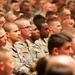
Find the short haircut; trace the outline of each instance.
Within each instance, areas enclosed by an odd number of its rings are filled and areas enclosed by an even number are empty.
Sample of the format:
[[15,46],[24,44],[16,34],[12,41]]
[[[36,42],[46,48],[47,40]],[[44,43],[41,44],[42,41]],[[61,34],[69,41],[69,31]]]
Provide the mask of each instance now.
[[41,20],[38,22],[36,23],[38,24],[35,24],[38,29],[40,30],[43,26],[44,23],[47,23],[45,21]]
[[32,17],[28,14],[25,14],[21,15],[18,19],[22,18],[26,19],[30,19]]
[[51,22],[57,21],[61,22],[59,20],[59,18],[49,18],[47,21],[47,22],[49,26]]
[[46,17],[52,15],[57,15],[57,13],[52,11],[48,11],[46,14]]
[[14,23],[7,22],[9,23],[5,23],[3,26],[3,27],[6,32],[11,32],[9,31],[13,28],[12,27],[16,25],[16,26],[18,26]]
[[[69,10],[69,9],[65,7],[60,7],[62,8],[58,10],[58,16],[60,16],[64,11],[65,10]],[[62,16],[63,16],[63,15],[62,14]]]
[[0,48],[0,62],[2,62],[7,60],[6,57],[7,59],[6,54],[8,53],[12,53],[10,51],[2,48]]
[[46,74],[47,75],[73,75],[73,71],[71,70],[72,69],[64,65],[58,64],[59,65],[54,65],[50,67]]
[[41,29],[42,28],[42,24],[45,23],[45,19],[42,15],[38,14],[40,15],[35,15],[33,19],[33,23],[37,26],[38,29]]
[[23,22],[27,21],[29,21],[24,18],[20,18],[16,20],[15,23],[18,27],[19,29],[26,25],[27,24],[23,24]]
[[11,0],[10,4],[17,3],[19,2],[15,0]]
[[48,48],[49,54],[52,54],[53,49],[56,47],[57,48],[61,48],[64,44],[66,42],[72,42],[72,39],[70,37],[63,33],[54,33],[56,34],[52,34],[49,38],[48,43]]

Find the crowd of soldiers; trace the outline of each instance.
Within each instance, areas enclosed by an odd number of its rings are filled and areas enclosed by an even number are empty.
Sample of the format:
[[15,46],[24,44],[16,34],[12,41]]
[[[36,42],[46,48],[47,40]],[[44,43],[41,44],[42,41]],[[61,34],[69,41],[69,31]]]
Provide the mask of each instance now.
[[[18,75],[54,75],[52,73],[59,69],[64,69],[60,71],[57,71],[58,72],[63,73],[61,74],[57,73],[57,74],[62,75],[74,75],[75,73],[75,60],[74,62],[75,54],[75,1],[71,0],[71,1],[66,2],[66,0],[51,0],[53,1],[47,0],[0,0],[0,75],[12,75],[10,74]],[[56,68],[56,70],[53,69],[54,68]]]

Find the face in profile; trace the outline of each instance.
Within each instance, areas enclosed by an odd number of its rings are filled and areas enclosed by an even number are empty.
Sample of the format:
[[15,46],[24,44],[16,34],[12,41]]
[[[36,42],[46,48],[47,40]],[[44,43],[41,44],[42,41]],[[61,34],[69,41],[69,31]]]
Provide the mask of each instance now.
[[68,55],[72,57],[73,57],[73,50],[71,46],[71,42],[65,42],[62,47],[58,49],[58,54],[61,55]]
[[3,28],[1,31],[0,29],[0,45],[1,47],[5,45],[7,40],[6,33]]
[[49,35],[49,28],[47,23],[44,23],[43,22],[42,27],[40,30],[40,34],[43,38],[47,38]]
[[7,33],[9,34],[7,34],[10,39],[15,42],[19,40],[20,38],[20,32],[17,26],[15,25],[14,25],[10,28],[12,29],[8,32]]
[[33,25],[32,30],[32,34],[31,38],[35,39],[36,40],[40,38],[40,32],[39,31],[35,25]]
[[21,29],[20,27],[21,33],[23,36],[23,37],[28,38],[30,38],[32,34],[32,30],[30,22],[28,20],[24,21],[26,20],[21,21],[23,22],[22,25]]
[[62,16],[62,20],[69,19],[71,19],[71,14],[70,10],[64,9],[64,10],[61,16]]
[[60,22],[59,21],[55,21],[50,23],[51,24],[49,28],[53,33],[60,32],[62,28]]

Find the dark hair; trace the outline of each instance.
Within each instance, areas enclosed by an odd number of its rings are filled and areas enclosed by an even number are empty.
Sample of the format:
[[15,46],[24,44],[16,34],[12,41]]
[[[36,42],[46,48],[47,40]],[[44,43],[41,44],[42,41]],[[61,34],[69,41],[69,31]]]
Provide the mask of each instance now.
[[37,74],[38,75],[44,75],[46,71],[47,67],[47,66],[49,62],[48,59],[49,61],[50,57],[43,57],[41,58],[37,61],[35,66],[32,68],[30,68],[30,72],[33,73],[35,70]]
[[71,18],[74,19],[75,22],[75,11],[71,11]]
[[52,52],[55,47],[60,48],[61,48],[64,43],[67,42],[71,42],[72,40],[70,37],[65,34],[61,33],[54,33],[56,34],[52,34],[49,38],[48,42],[48,46],[49,54],[52,54]]
[[18,3],[18,1],[16,0],[11,0],[10,4],[11,2],[11,4],[14,3]]
[[55,15],[53,14],[57,15],[57,13],[52,11],[48,11],[46,14],[46,17],[51,15]]
[[41,29],[42,28],[42,24],[45,23],[45,19],[42,15],[38,14],[40,15],[35,15],[33,19],[33,23],[37,26],[38,29]]
[[44,75],[44,74],[46,70],[47,62],[48,62],[46,58],[44,57],[43,57],[37,61],[37,66],[36,64],[35,70],[37,71],[37,75]]
[[52,3],[57,3],[59,1],[57,0],[52,0],[51,4]]
[[47,75],[73,75],[73,74],[72,70],[68,67],[64,65],[58,64],[59,65],[54,65],[50,67],[46,74]]
[[26,14],[24,13],[29,13],[30,10],[28,6],[24,3],[26,1],[23,1],[20,6],[20,12]]

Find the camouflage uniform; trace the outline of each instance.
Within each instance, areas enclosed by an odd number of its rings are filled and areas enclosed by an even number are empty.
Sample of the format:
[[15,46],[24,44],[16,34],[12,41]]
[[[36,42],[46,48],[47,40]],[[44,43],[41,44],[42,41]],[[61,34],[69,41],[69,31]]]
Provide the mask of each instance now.
[[44,56],[45,56],[44,51],[40,48],[42,47],[40,47],[34,43],[33,43],[28,40],[26,40],[27,44],[28,44],[29,50],[30,53],[32,58],[33,58],[33,62],[35,63],[38,59]]
[[26,63],[29,65],[33,64],[33,62],[28,49],[27,45],[21,40],[15,43],[15,45],[16,48],[19,48],[22,53],[22,55],[24,58]]
[[7,42],[7,44],[2,48],[4,48],[11,51],[13,54],[15,67],[14,74],[20,73],[18,74],[25,73],[28,75],[30,75],[29,69],[30,67],[23,56],[23,54],[20,50],[19,48],[15,48],[15,45],[13,48],[9,42]]
[[47,47],[47,43],[45,42],[40,38],[38,41],[37,39],[35,43],[42,48],[45,54],[46,55],[44,56],[49,55],[48,48]]

